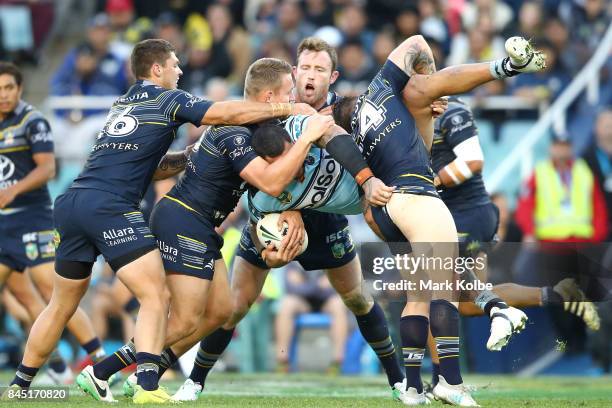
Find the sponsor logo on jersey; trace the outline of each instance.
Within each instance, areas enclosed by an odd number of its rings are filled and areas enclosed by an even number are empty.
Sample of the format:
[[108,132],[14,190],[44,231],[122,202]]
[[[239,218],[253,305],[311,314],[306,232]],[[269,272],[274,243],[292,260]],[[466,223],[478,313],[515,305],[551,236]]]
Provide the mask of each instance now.
[[462,122],[463,124],[463,117],[459,114],[451,117],[451,120],[452,124],[456,126],[461,124]]
[[107,142],[103,143],[97,144],[92,147],[92,152],[94,152],[103,149],[111,149],[125,151],[134,151],[139,149],[139,144],[131,143],[123,143]]
[[164,259],[173,262],[177,262],[176,258],[178,255],[178,249],[169,245],[166,243],[160,240],[157,241],[159,249],[160,250],[162,259]]
[[53,239],[52,241],[56,249],[58,248],[61,241],[61,237],[59,231],[56,229],[54,229],[53,234]]
[[338,259],[343,257],[346,253],[344,245],[340,242],[336,242],[332,247],[332,253],[334,257]]
[[114,246],[125,243],[135,241],[138,239],[132,226],[127,228],[119,229],[111,229],[104,231],[102,235],[108,246]]
[[26,256],[32,261],[38,258],[39,254],[38,247],[36,243],[34,242],[28,242],[25,247]]
[[137,101],[144,99],[146,99],[149,97],[147,91],[140,93],[124,98],[120,98],[119,97],[118,102],[123,103],[127,103]]
[[240,146],[229,153],[229,155],[230,159],[234,160],[239,157],[245,155],[253,150],[251,146]]
[[287,191],[283,191],[280,195],[276,197],[280,202],[286,205],[290,204],[292,200],[292,196],[291,192]]
[[245,142],[245,138],[242,136],[236,136],[234,139],[234,143],[238,146],[243,145]]
[[451,133],[453,133],[461,131],[472,126],[473,124],[473,123],[470,119],[470,121],[460,124],[451,128]]

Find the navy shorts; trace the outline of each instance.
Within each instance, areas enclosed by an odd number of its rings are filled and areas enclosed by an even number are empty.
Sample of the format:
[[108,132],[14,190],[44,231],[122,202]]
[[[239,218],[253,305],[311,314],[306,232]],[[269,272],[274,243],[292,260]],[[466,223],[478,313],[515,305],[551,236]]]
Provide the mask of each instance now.
[[[349,230],[348,221],[345,216],[314,211],[302,210],[302,215],[309,243],[306,251],[295,259],[306,270],[315,270],[336,268],[346,265],[356,257],[355,247]],[[269,269],[252,240],[248,223],[243,229],[239,247],[236,254],[255,266],[264,269]]]
[[[489,247],[488,243],[494,243],[499,223],[499,210],[493,203],[460,210],[450,210],[457,228],[459,241],[460,256],[465,256],[474,255],[478,252],[483,251],[487,251]],[[387,242],[407,242],[407,240],[396,225],[393,222],[387,212],[385,207],[372,207],[372,215]]]
[[52,211],[49,207],[43,206],[26,209],[12,214],[0,215],[0,264],[7,266],[16,271],[23,272],[25,268],[34,266],[53,261],[55,257],[55,253]]
[[214,223],[207,217],[187,208],[180,203],[169,198],[162,198],[155,206],[151,214],[151,229],[157,238],[159,247],[166,272],[192,276],[208,280],[212,280],[214,273],[214,264],[216,260],[221,258],[221,249],[223,245],[223,238],[215,232]]
[[59,241],[56,251],[56,269],[60,275],[64,276],[59,264],[67,262],[93,263],[99,254],[102,254],[113,270],[116,271],[150,251],[157,248],[156,241],[138,206],[113,193],[92,189],[70,189],[56,200],[54,208],[54,221],[57,234],[55,239]]
[[458,232],[460,252],[462,256],[473,255],[481,251],[487,252],[489,246],[488,243],[492,243],[496,241],[496,235],[499,224],[499,209],[492,203],[487,204],[464,209],[455,209],[449,208],[455,222]]

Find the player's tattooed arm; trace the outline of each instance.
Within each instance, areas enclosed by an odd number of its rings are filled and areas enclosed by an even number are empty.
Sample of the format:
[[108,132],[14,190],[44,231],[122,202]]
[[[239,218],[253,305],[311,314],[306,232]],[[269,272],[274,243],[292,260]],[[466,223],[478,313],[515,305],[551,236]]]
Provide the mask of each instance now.
[[392,51],[388,59],[405,72],[411,77],[418,74],[427,75],[433,74],[436,70],[433,54],[429,46],[423,37],[419,35],[415,35],[408,38]]
[[153,180],[160,180],[175,176],[184,170],[194,145],[189,145],[184,151],[168,153],[162,158],[153,176]]
[[404,56],[404,71],[408,73],[409,77],[418,74],[426,75],[433,74],[436,70],[432,52],[428,45],[416,40],[414,43],[409,46]]

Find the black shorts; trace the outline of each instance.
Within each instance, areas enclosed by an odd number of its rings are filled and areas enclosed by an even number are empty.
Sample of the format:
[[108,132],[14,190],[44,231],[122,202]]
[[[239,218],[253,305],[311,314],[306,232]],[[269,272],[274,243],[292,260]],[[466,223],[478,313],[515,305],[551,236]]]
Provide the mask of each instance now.
[[[349,229],[347,218],[342,215],[303,210],[302,215],[309,244],[304,253],[295,258],[305,270],[315,270],[337,268],[345,265],[352,261],[356,255],[355,247]],[[243,229],[239,247],[236,254],[250,263],[262,269],[269,269],[259,253],[251,238],[248,224]]]
[[164,197],[155,206],[151,214],[151,228],[158,240],[159,247],[166,272],[192,276],[208,280],[212,280],[214,273],[214,262],[222,257],[220,251],[223,245],[223,238],[215,232],[214,223],[207,217],[185,207],[178,201]]
[[92,189],[70,189],[56,200],[53,213],[56,232],[55,240],[58,244],[56,251],[56,271],[64,277],[61,266],[68,262],[93,263],[99,254],[102,254],[111,267],[115,271],[144,255],[157,247],[155,238],[137,205],[126,200],[120,196],[104,191]]
[[55,257],[55,247],[53,241],[54,236],[52,211],[47,205],[24,209],[14,213],[0,215],[0,264],[22,273],[26,268],[54,261]]

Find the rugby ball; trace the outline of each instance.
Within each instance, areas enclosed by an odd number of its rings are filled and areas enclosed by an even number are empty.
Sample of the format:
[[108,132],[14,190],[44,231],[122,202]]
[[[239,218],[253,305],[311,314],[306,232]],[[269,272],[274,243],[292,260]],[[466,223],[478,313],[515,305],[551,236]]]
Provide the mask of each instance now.
[[[282,240],[288,232],[288,227],[287,222],[283,223],[283,227],[280,231],[277,226],[280,213],[270,213],[263,216],[258,222],[256,228],[257,237],[262,245],[266,247],[271,243],[275,248],[279,248]],[[306,249],[308,245],[308,237],[306,232],[304,232],[304,241],[301,249],[298,255],[303,253]]]

